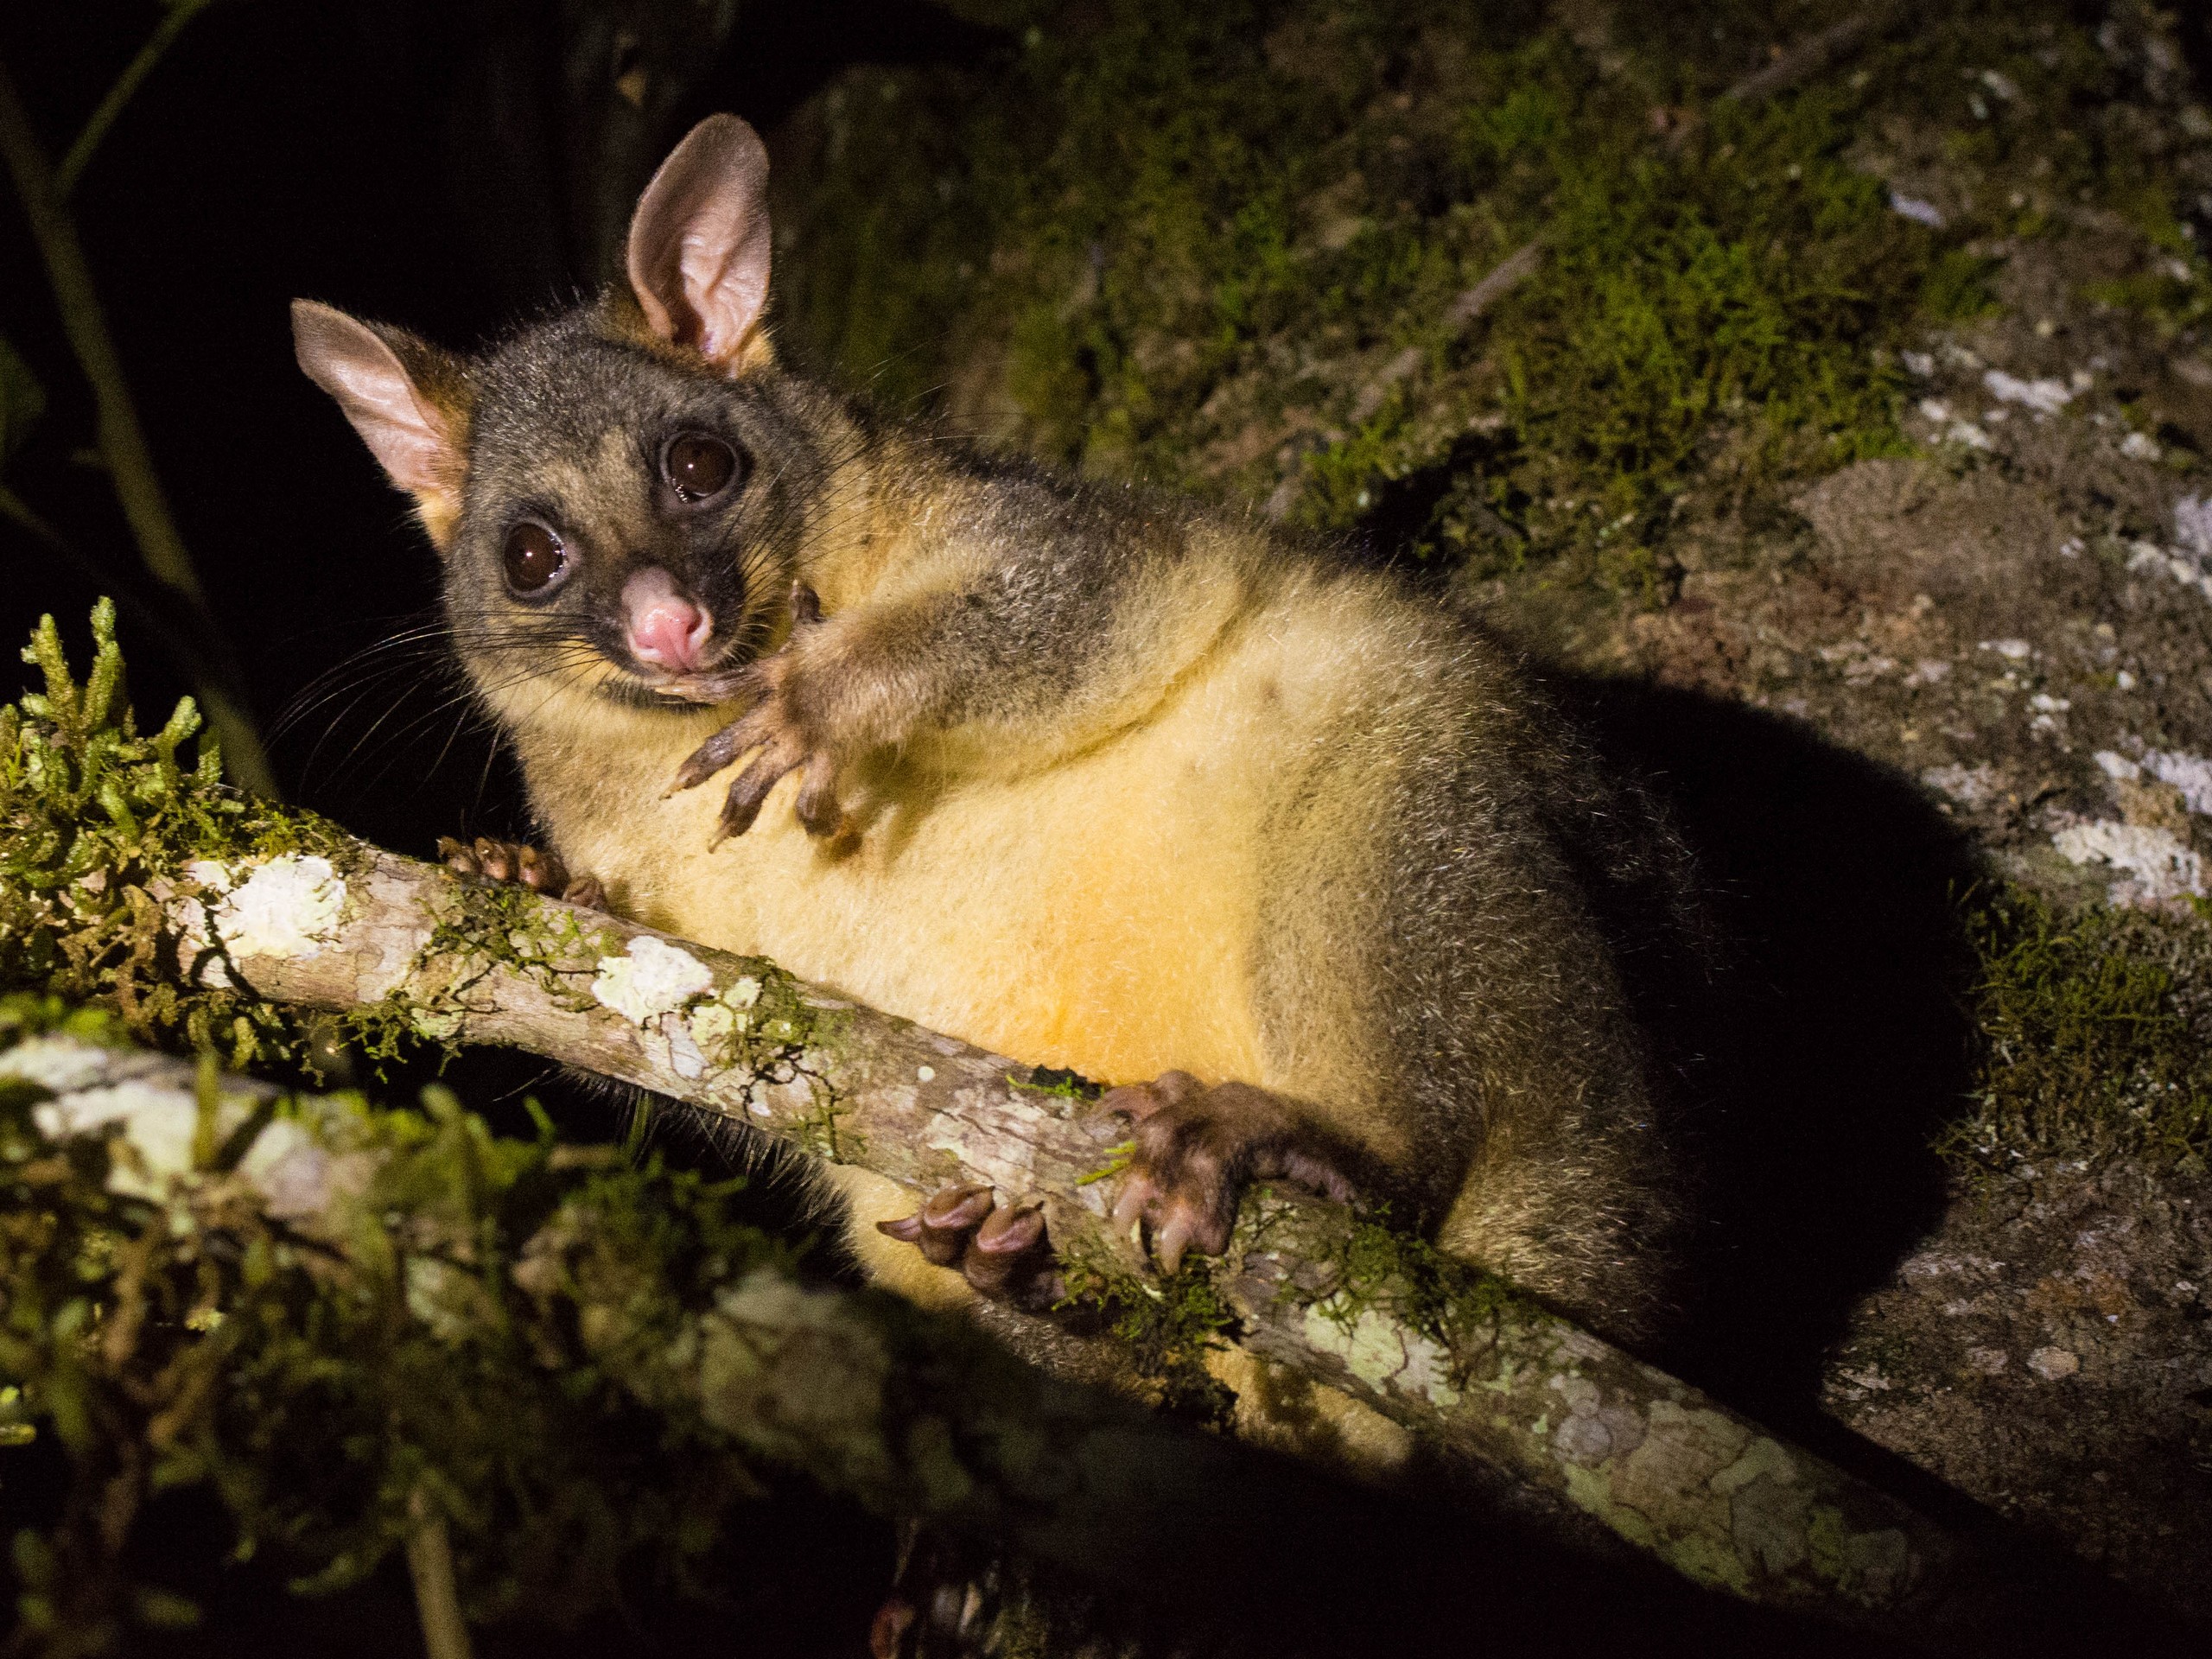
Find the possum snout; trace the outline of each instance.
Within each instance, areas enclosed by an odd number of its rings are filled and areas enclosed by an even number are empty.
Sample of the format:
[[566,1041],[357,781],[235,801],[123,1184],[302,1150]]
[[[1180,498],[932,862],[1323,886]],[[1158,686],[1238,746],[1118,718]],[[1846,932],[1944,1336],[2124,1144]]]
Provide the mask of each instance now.
[[632,573],[625,584],[620,597],[627,648],[639,663],[678,674],[697,671],[712,632],[712,619],[706,608],[689,596],[665,569],[652,565]]

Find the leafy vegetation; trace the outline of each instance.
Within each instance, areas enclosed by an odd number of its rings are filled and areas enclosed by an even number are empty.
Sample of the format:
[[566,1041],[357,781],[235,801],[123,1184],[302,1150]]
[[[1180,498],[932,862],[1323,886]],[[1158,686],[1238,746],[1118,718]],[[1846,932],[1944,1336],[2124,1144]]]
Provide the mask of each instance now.
[[[269,1553],[304,1591],[327,1591],[364,1578],[431,1512],[453,1518],[471,1614],[558,1620],[607,1604],[641,1561],[679,1588],[733,1507],[763,1493],[745,1455],[652,1382],[683,1318],[749,1272],[785,1263],[783,1247],[730,1217],[724,1185],[595,1149],[495,1136],[441,1090],[426,1092],[421,1110],[381,1111],[349,1095],[277,1108],[366,1179],[338,1214],[278,1222],[226,1171],[244,1148],[202,1156],[188,1195],[160,1200],[115,1178],[123,1137],[50,1139],[37,1117],[43,1090],[14,1080],[0,1084],[0,1366],[10,1381],[0,1476],[18,1491],[11,1547],[22,1627],[47,1652],[100,1652],[130,1626],[191,1622],[197,1610],[177,1586],[148,1581],[129,1544],[141,1513],[163,1491],[210,1490],[235,1528],[234,1560]],[[0,1001],[0,1048],[48,1031],[120,1041],[117,1018],[17,993]],[[51,1440],[67,1467],[51,1508],[22,1502],[22,1464]],[[217,1110],[213,1070],[203,1073],[203,1116]]]
[[180,978],[158,890],[178,898],[197,890],[187,868],[196,859],[309,850],[342,858],[347,839],[310,814],[283,810],[223,786],[219,750],[211,739],[188,751],[201,724],[191,699],[182,700],[160,730],[142,734],[126,702],[113,607],[104,600],[92,613],[93,663],[83,682],[73,677],[52,617],[43,619],[22,658],[40,669],[44,688],[0,710],[0,984],[42,988],[76,1002],[99,999],[114,1008],[135,1036],[220,1052],[234,1067],[257,1061],[311,1065],[315,1036],[302,1023],[213,980]]

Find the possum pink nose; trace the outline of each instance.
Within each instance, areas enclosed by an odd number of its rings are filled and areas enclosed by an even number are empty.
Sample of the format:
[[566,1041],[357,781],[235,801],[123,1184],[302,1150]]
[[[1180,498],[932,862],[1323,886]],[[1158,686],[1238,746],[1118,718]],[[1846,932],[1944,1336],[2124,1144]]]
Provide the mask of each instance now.
[[711,632],[711,620],[706,612],[683,593],[669,573],[657,566],[634,573],[626,583],[621,594],[629,650],[639,662],[677,671],[696,671]]

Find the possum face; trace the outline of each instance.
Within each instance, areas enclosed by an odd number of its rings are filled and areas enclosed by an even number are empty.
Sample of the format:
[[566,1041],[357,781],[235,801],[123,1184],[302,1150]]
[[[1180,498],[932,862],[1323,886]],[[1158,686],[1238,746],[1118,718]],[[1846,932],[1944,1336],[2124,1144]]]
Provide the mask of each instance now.
[[724,696],[728,674],[770,645],[785,620],[822,459],[761,330],[770,259],[764,149],[750,128],[731,117],[703,122],[665,162],[642,196],[628,238],[629,296],[615,295],[524,332],[478,359],[457,359],[403,331],[296,301],[294,327],[301,366],[334,396],[396,484],[410,492],[445,563],[445,606],[457,649],[486,698],[511,720],[566,691],[643,708],[685,708]]
[[783,621],[807,527],[810,482],[820,474],[810,435],[784,406],[772,372],[733,379],[623,338],[603,315],[585,314],[523,335],[478,365],[465,478],[446,553],[446,606],[463,655],[482,686],[512,675],[560,675],[603,696],[645,705],[714,700],[719,677],[761,652]]

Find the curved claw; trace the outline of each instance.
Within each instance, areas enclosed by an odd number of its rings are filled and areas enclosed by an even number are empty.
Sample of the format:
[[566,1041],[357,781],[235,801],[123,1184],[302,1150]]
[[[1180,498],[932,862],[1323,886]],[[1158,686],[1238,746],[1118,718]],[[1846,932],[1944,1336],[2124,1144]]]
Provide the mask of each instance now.
[[879,1233],[915,1245],[932,1265],[957,1269],[975,1291],[985,1299],[1041,1311],[1060,1299],[1065,1288],[1049,1244],[1044,1206],[1037,1201],[999,1207],[988,1185],[969,1185],[946,1188],[931,1196],[914,1216],[875,1223]]
[[662,798],[696,786],[731,765],[741,754],[766,742],[772,725],[767,715],[772,704],[761,702],[711,735],[680,764],[675,779]]
[[1154,1201],[1161,1195],[1146,1175],[1133,1173],[1126,1178],[1111,1216],[1111,1223],[1116,1231],[1125,1233],[1142,1220]]
[[948,1188],[933,1195],[914,1216],[875,1224],[879,1231],[889,1236],[917,1244],[926,1260],[940,1267],[957,1267],[967,1249],[968,1234],[991,1215],[994,1203],[992,1190],[988,1185],[973,1185]]
[[730,785],[713,843],[718,846],[722,840],[742,835],[751,828],[768,795],[785,775],[798,767],[805,759],[795,744],[785,741],[772,741],[765,745]]
[[1188,1073],[1171,1071],[1149,1083],[1120,1087],[1102,1096],[1097,1109],[1127,1116],[1134,1128],[1132,1157],[1110,1215],[1114,1229],[1126,1234],[1141,1226],[1149,1232],[1152,1252],[1163,1272],[1173,1273],[1189,1250],[1217,1255],[1228,1247],[1243,1192],[1255,1180],[1285,1179],[1338,1202],[1353,1199],[1357,1186],[1344,1170],[1360,1166],[1358,1151],[1293,1103],[1266,1090],[1233,1081],[1209,1087]]
[[1184,1252],[1192,1242],[1196,1230],[1187,1212],[1179,1205],[1172,1211],[1170,1219],[1154,1235],[1153,1243],[1154,1251],[1163,1273],[1173,1274],[1178,1270]]
[[1041,1205],[1033,1203],[995,1210],[977,1228],[962,1266],[970,1285],[986,1297],[1002,1300],[1033,1268],[1033,1254],[1042,1245],[1046,1228]]
[[478,836],[474,843],[474,849],[481,874],[494,881],[507,882],[513,880],[516,875],[516,860],[513,849],[507,844],[483,836]]

